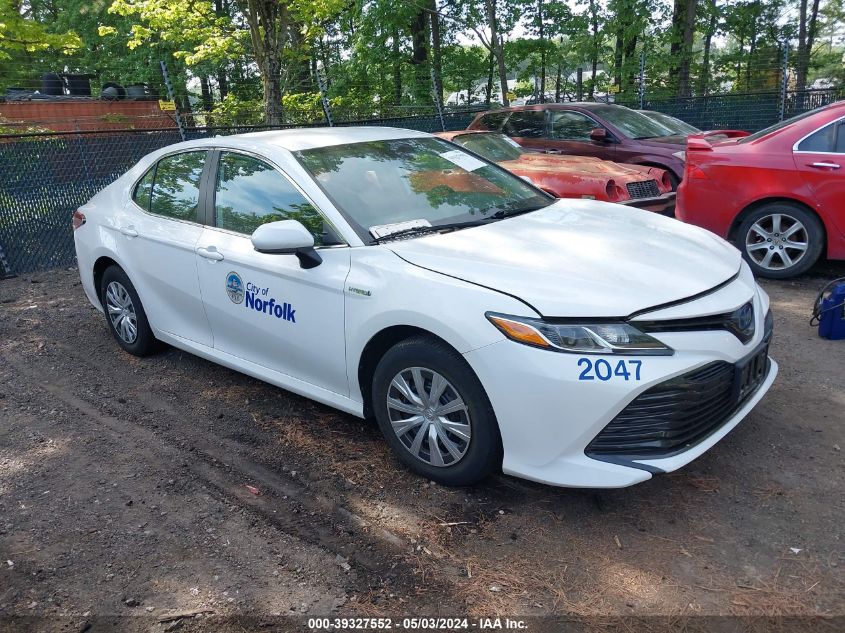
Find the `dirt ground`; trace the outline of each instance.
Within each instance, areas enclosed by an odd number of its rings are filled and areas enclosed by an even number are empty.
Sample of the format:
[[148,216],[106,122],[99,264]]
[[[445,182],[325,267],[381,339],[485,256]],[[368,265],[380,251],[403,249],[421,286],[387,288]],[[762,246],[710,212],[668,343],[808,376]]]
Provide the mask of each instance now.
[[[797,281],[763,283],[773,300],[776,327],[773,351],[782,374],[760,406],[721,443],[682,470],[621,491],[556,489],[500,475],[471,489],[447,489],[412,476],[390,455],[375,426],[171,348],[144,360],[126,355],[111,339],[102,316],[87,303],[74,269],[0,281],[0,629],[101,630],[248,630],[305,625],[302,616],[576,616],[595,626],[595,616],[665,616],[644,622],[691,626],[699,616],[845,616],[845,498],[842,493],[845,476],[845,342],[822,341],[808,323],[812,300],[823,282],[845,274],[845,265],[825,265]],[[841,631],[845,619],[821,620]]]

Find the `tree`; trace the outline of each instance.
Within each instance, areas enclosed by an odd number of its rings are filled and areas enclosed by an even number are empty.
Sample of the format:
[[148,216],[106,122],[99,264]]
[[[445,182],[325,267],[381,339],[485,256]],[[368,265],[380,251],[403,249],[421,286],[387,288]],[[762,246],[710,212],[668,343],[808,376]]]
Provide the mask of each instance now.
[[[266,124],[277,125],[283,122],[282,97],[286,81],[301,64],[303,48],[309,47],[322,30],[323,24],[345,7],[344,0],[235,0],[230,9],[234,14],[221,16],[222,3],[213,4],[210,0],[114,0],[108,12],[139,18],[139,22],[133,25],[127,44],[131,49],[142,45],[169,42],[175,46],[174,56],[183,60],[190,66],[203,62],[224,63],[230,56],[242,56],[247,50],[258,69],[262,83],[264,117]],[[116,29],[105,27],[101,29],[101,35],[114,35]],[[246,29],[240,28],[239,22],[245,23]]]
[[63,54],[69,54],[79,49],[82,43],[78,35],[72,31],[60,33],[52,32],[33,15],[32,6],[26,6],[20,0],[1,0],[0,5],[0,60],[8,60],[16,53],[34,53],[40,51],[57,51]]
[[677,78],[677,96],[686,97],[690,95],[690,69],[692,57],[692,47],[695,30],[696,18],[696,12],[698,0],[674,0],[674,8],[671,29],[672,38],[670,50],[670,55],[672,62],[672,75]]
[[812,0],[811,6],[807,0],[800,0],[798,44],[796,55],[796,89],[805,90],[807,83],[807,77],[810,60],[817,30],[820,0]]

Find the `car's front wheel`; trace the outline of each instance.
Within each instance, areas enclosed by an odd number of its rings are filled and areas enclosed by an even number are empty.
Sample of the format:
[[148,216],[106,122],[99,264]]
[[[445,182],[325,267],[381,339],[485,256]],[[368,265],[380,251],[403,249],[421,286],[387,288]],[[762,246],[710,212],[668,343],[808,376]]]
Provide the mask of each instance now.
[[136,290],[126,274],[120,267],[114,265],[105,270],[101,279],[100,296],[109,329],[120,346],[129,353],[138,356],[147,356],[157,349],[157,342],[150,327],[142,304]]
[[808,210],[796,204],[788,202],[773,202],[759,207],[745,217],[737,232],[737,244],[755,274],[763,277],[776,278],[788,278],[805,272],[816,263],[822,253],[824,241],[823,227],[817,216]]
[[373,406],[376,418],[383,434],[396,455],[413,471],[437,483],[456,486],[475,484],[501,466],[501,441],[494,412],[481,383],[467,363],[459,354],[436,338],[416,337],[398,343],[386,353],[377,366],[372,385]]

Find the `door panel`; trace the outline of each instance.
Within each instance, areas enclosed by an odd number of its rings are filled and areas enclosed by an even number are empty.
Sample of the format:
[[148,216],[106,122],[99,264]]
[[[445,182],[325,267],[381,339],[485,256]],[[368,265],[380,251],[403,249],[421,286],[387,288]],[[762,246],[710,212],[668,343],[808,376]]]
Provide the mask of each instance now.
[[590,132],[596,128],[603,127],[597,122],[583,113],[570,110],[550,110],[549,135],[545,145],[550,151],[565,154],[595,157],[610,160],[615,158],[615,143],[609,142],[595,142],[590,139]]
[[348,395],[345,352],[344,319],[344,284],[350,268],[350,250],[344,247],[321,249],[322,264],[314,268],[302,269],[296,255],[258,253],[248,237],[208,227],[200,239],[197,248],[223,256],[219,259],[197,254],[197,264],[202,294],[217,349],[343,395]]
[[127,273],[138,291],[151,324],[156,329],[208,346],[213,346],[212,335],[200,294],[196,263],[195,246],[204,228],[196,223],[199,200],[199,183],[204,169],[206,151],[176,154],[162,159],[140,182],[134,194],[134,201],[128,201],[118,220],[117,247],[127,268]]

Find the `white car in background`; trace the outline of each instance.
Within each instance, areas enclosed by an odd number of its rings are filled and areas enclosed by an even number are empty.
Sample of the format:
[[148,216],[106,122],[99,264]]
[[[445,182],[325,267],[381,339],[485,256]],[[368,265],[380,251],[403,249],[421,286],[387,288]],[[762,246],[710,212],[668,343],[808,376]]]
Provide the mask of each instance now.
[[639,210],[595,201],[557,200],[492,163],[428,134],[399,129],[362,127],[289,130],[205,139],[174,145],[152,153],[74,214],[74,234],[83,288],[124,351],[149,355],[161,341],[359,417],[374,415],[395,454],[415,472],[443,484],[468,485],[496,470],[556,486],[625,487],[676,469],[703,453],[736,426],[771,386],[778,368],[767,352],[772,329],[769,301],[735,248],[705,230]]

